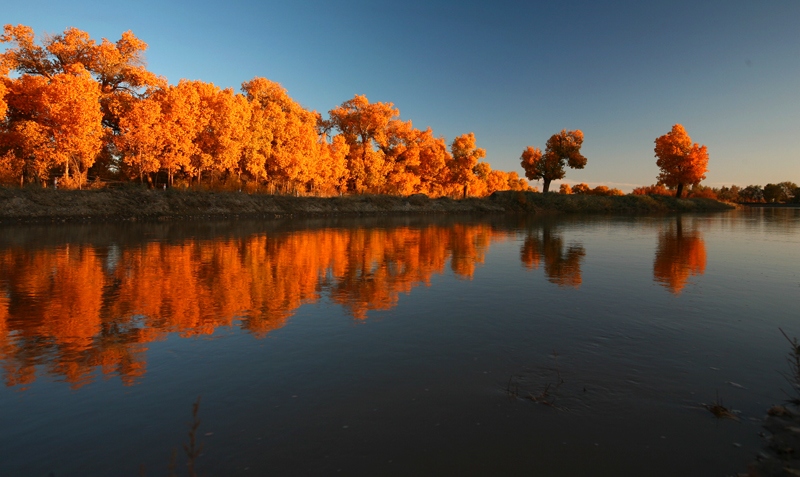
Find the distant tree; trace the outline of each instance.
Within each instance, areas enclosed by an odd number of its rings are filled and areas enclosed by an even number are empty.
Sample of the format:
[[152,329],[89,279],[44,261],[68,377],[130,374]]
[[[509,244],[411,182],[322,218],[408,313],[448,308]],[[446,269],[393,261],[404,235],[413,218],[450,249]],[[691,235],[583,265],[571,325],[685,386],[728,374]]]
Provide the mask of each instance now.
[[521,164],[525,172],[526,177],[531,180],[544,180],[543,192],[548,193],[551,181],[564,178],[566,165],[574,169],[584,169],[588,159],[579,153],[584,137],[581,130],[570,131],[562,130],[561,132],[550,137],[546,144],[546,149],[544,154],[537,148],[530,146],[525,149],[521,156]]
[[572,189],[570,185],[566,183],[562,183],[560,186],[559,193],[567,195],[569,195],[573,193]]
[[625,194],[619,189],[615,188],[610,188],[604,185],[600,185],[593,189],[590,193],[591,195],[604,196],[621,196]]
[[785,202],[791,202],[797,198],[798,189],[800,189],[796,183],[786,181],[778,184],[783,188],[785,198]]
[[716,195],[718,200],[730,202],[737,202],[741,200],[739,195],[741,188],[733,184],[731,187],[724,186],[720,188],[714,188],[713,190]]
[[572,193],[575,194],[582,194],[587,195],[591,193],[591,188],[585,183],[580,183],[572,187]]
[[653,185],[638,187],[633,189],[632,194],[635,195],[656,195],[673,196],[674,192],[667,189],[664,185],[660,184],[653,184]]
[[708,157],[707,147],[703,145],[693,144],[690,137],[681,124],[675,124],[670,132],[656,139],[654,151],[657,158],[657,164],[660,168],[661,172],[658,177],[659,182],[671,188],[676,187],[676,197],[680,199],[685,185],[697,184],[704,179],[707,171]]
[[711,187],[703,186],[699,184],[696,184],[691,187],[687,194],[687,197],[698,198],[703,198],[712,199],[716,200],[718,198],[715,192]]
[[783,202],[785,198],[784,189],[778,184],[769,183],[764,186],[763,191],[763,196],[765,201],[769,203]]
[[739,197],[741,201],[746,202],[763,202],[764,198],[763,192],[763,188],[758,185],[750,185],[742,189],[739,193]]

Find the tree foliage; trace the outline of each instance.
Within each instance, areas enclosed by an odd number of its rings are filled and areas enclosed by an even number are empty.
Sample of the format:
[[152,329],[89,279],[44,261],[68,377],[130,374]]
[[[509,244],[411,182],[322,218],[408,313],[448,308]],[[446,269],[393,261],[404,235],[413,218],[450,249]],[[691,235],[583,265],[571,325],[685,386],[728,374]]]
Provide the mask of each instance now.
[[587,163],[587,159],[580,152],[584,137],[581,130],[568,131],[563,129],[561,132],[553,135],[548,139],[544,153],[532,146],[528,146],[523,152],[521,158],[521,164],[525,172],[526,177],[531,180],[543,180],[543,192],[548,193],[551,181],[565,178],[565,167],[576,169],[583,169]]
[[707,171],[708,157],[707,147],[693,142],[681,124],[675,124],[670,132],[656,139],[654,151],[657,158],[657,164],[661,171],[658,177],[658,182],[672,188],[676,188],[676,197],[680,198],[685,186],[697,184],[704,179]]
[[59,186],[81,186],[88,177],[138,181],[153,186],[172,185],[261,190],[272,193],[330,195],[347,193],[410,194],[421,193],[434,196],[488,195],[497,190],[530,190],[528,184],[515,173],[492,170],[472,133],[459,136],[450,144],[429,129],[421,130],[400,118],[400,112],[392,103],[372,102],[360,94],[330,110],[328,120],[296,103],[281,85],[260,76],[242,84],[241,94],[203,81],[180,80],[175,86],[146,69],[144,58],[147,45],[128,30],[115,42],[94,40],[85,32],[75,28],[37,40],[31,27],[5,25],[0,40],[6,47],[0,58],[0,150],[0,183],[37,183],[46,185],[59,178]]

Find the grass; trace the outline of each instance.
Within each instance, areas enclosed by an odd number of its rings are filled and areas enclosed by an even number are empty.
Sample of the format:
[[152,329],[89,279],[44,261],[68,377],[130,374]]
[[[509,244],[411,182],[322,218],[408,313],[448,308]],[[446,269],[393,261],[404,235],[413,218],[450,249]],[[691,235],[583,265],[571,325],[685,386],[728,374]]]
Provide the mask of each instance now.
[[[201,422],[199,418],[199,410],[201,399],[199,395],[197,399],[192,406],[192,419],[188,424],[188,442],[182,445],[186,459],[186,473],[187,477],[197,477],[198,475],[196,468],[197,462],[203,450],[203,444],[198,442],[197,436],[197,432]],[[169,465],[169,477],[178,477],[177,466],[177,462],[178,452],[176,447],[171,454]],[[143,463],[139,470],[140,477],[145,477],[145,469]]]
[[719,397],[719,393],[717,392],[716,400],[709,404],[702,405],[713,414],[716,418],[721,419],[729,419],[739,421],[739,417],[735,415],[733,411],[724,406],[720,398]]
[[791,351],[787,355],[787,362],[789,369],[789,374],[784,376],[790,385],[794,391],[789,395],[788,402],[796,406],[800,405],[800,341],[796,338],[790,338],[780,327],[780,331],[789,343],[791,347]]
[[419,194],[407,197],[383,195],[357,195],[337,197],[300,197],[240,192],[220,192],[176,189],[152,190],[140,187],[87,190],[59,190],[35,188],[0,188],[0,222],[100,221],[115,220],[156,220],[190,218],[249,216],[253,217],[404,214],[413,213],[530,213],[549,212],[580,213],[652,213],[726,210],[732,206],[708,199],[678,199],[662,196],[603,196],[548,194],[509,191],[496,193],[486,198],[469,198],[461,200],[446,198],[432,198]]

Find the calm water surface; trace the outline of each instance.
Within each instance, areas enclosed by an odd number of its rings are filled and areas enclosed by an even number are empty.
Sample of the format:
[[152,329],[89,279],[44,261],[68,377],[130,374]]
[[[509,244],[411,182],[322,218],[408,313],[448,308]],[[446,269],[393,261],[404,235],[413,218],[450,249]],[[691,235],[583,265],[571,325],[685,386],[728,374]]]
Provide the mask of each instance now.
[[[26,227],[0,227],[0,362],[5,385],[0,388],[0,476],[168,475],[171,452],[186,443],[193,402],[201,395],[197,436],[205,448],[196,463],[202,475],[577,475],[724,476],[743,471],[762,446],[760,421],[768,406],[786,400],[787,343],[778,329],[800,337],[800,209],[756,209],[709,215],[614,217],[392,219]],[[737,412],[740,420],[718,420],[702,406],[718,399]],[[186,459],[180,451],[177,462],[182,474]]]

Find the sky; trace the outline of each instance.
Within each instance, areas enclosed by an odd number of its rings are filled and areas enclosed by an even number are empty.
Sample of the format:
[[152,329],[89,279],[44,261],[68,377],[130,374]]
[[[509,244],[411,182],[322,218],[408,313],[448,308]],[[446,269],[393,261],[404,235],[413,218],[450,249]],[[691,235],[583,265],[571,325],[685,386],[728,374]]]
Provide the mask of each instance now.
[[705,185],[712,186],[800,182],[800,0],[643,1],[466,1],[462,0],[392,1],[347,0],[339,1],[209,1],[28,0],[3,6],[0,23],[29,25],[37,35],[61,33],[70,26],[86,31],[95,39],[117,40],[128,29],[149,45],[146,54],[148,69],[175,84],[181,79],[202,80],[239,91],[242,83],[260,75],[283,85],[294,100],[326,117],[328,111],[359,93],[373,102],[390,102],[419,129],[430,128],[450,143],[456,136],[473,131],[492,168],[522,173],[520,154],[529,144],[543,149],[548,138],[563,129],[584,131],[583,153],[589,160],[584,170],[567,170],[565,182],[616,187],[628,192],[634,187],[655,183],[659,172],[653,150],[655,140],[680,122],[695,142],[707,145],[710,157]]

